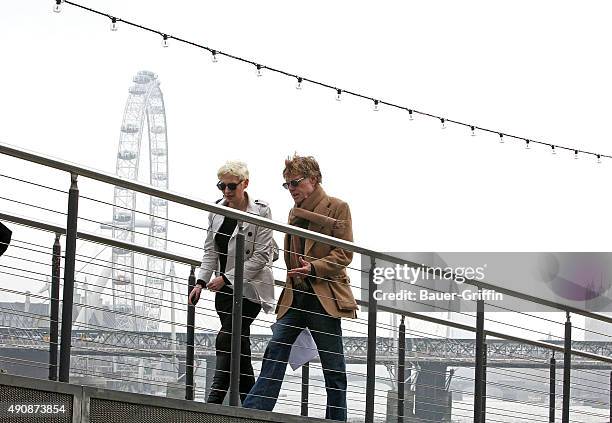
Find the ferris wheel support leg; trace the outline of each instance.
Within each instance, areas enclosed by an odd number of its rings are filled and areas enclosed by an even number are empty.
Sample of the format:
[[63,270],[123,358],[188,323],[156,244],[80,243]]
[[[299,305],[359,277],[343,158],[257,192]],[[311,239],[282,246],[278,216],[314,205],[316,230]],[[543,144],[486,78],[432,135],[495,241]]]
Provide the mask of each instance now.
[[79,192],[77,182],[78,175],[73,173],[71,176],[71,184],[68,199],[68,207],[66,233],[66,237],[63,296],[61,326],[61,342],[60,357],[59,382],[69,382],[69,375],[70,367],[72,319],[75,269],[76,244],[77,236]]

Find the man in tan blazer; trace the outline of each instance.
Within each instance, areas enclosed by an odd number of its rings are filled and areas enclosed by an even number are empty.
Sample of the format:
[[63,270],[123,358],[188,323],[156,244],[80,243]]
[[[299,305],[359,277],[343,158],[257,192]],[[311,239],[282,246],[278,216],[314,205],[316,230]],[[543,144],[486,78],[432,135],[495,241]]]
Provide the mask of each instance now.
[[[286,284],[277,304],[277,322],[272,326],[273,336],[266,349],[259,378],[243,403],[243,407],[270,410],[274,408],[283,380],[292,344],[304,328],[309,328],[318,350],[324,375],[327,394],[326,418],[346,422],[346,367],[343,353],[341,317],[356,318],[357,305],[351,290],[346,269],[352,259],[352,252],[308,239],[286,234],[284,242],[284,258],[288,270]],[[350,210],[348,204],[340,199],[328,196],[321,186],[322,176],[318,164],[314,158],[295,155],[286,161],[283,176],[285,180],[283,187],[287,189],[295,203],[289,214],[289,224],[352,242],[352,231]]]

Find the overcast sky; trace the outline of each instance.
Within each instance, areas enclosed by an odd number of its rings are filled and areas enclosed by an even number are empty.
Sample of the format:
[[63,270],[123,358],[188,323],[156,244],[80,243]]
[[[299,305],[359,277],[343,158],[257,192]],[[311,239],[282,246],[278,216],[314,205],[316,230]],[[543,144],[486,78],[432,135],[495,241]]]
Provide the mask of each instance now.
[[[604,185],[612,170],[612,159],[598,165],[595,158],[561,152],[555,157],[543,146],[525,150],[523,142],[498,143],[498,136],[480,133],[471,137],[468,129],[451,125],[443,131],[435,119],[418,116],[411,123],[407,113],[382,106],[376,113],[369,101],[347,97],[336,103],[334,91],[305,84],[301,91],[295,90],[295,80],[268,72],[258,79],[254,67],[223,58],[213,65],[207,52],[172,41],[164,50],[159,36],[124,26],[111,33],[109,20],[66,5],[60,14],[52,13],[53,1],[32,0],[4,2],[0,16],[0,32],[4,39],[0,75],[2,130],[0,141],[114,173],[120,125],[131,79],[138,70],[151,70],[159,76],[166,106],[170,159],[170,190],[206,200],[218,199],[216,168],[227,159],[243,159],[251,169],[250,194],[270,202],[274,219],[284,221],[292,201],[281,187],[283,159],[294,152],[315,155],[321,164],[325,191],[350,203],[356,243],[384,251],[609,251],[611,202]],[[612,6],[606,1],[500,1],[363,2],[359,1],[226,1],[222,2],[83,0],[83,4],[191,41],[328,84],[440,116],[528,138],[611,155],[609,117],[612,66],[607,55],[612,29],[608,23]],[[0,157],[0,172],[67,190],[68,176]],[[7,196],[63,210],[63,198],[5,183]],[[170,227],[169,237],[200,245],[203,233]],[[83,181],[82,192],[112,202],[112,189]],[[206,214],[171,208],[170,217],[204,221]],[[39,216],[32,210],[2,201],[0,208],[19,214]],[[100,209],[83,204],[83,214],[102,219]],[[44,219],[62,223],[64,218],[45,213]],[[197,257],[197,251],[174,250]]]

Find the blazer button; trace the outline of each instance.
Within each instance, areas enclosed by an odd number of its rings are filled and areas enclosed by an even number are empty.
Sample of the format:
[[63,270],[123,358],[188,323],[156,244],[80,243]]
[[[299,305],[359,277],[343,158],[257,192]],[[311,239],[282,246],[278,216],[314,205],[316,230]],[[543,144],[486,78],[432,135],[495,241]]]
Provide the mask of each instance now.
[[252,236],[252,232],[248,232],[248,236]]
[[250,250],[246,250],[246,254],[249,254],[250,252]]

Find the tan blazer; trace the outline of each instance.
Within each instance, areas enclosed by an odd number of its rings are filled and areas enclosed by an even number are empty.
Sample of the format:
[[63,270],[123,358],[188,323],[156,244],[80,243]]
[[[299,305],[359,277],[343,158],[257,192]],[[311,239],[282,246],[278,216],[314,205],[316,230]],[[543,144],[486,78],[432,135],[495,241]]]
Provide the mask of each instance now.
[[[325,310],[332,316],[337,317],[356,318],[357,305],[350,286],[349,278],[345,268],[351,263],[353,253],[330,245],[306,239],[305,244],[305,259],[313,264],[317,277],[311,281],[313,289]],[[345,227],[341,229],[324,228],[314,223],[310,223],[308,229],[320,233],[349,241],[353,241],[351,214],[347,203],[339,199],[325,195],[313,212],[341,220],[346,221]],[[280,319],[287,311],[293,302],[293,294],[291,278],[287,277],[286,285],[281,294],[276,307],[277,319]],[[284,259],[288,269],[290,265],[289,255],[290,243],[290,236],[285,234],[284,243]]]

